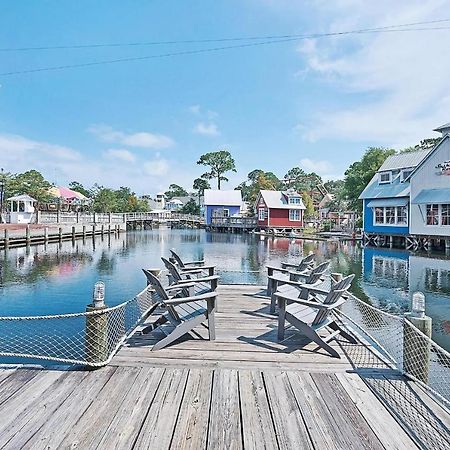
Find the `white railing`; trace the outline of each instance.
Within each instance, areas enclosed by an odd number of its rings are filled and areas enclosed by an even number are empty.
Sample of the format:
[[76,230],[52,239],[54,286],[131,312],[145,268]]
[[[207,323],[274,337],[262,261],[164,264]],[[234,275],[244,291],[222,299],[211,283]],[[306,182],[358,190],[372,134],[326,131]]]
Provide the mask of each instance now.
[[179,220],[191,222],[203,222],[203,218],[199,216],[184,214],[172,213],[169,211],[151,211],[149,212],[117,213],[104,213],[58,212],[39,212],[38,223],[45,224],[65,223],[69,224],[82,223],[122,223],[138,221],[154,221],[167,220],[165,221]]
[[0,356],[18,358],[25,358],[38,361],[52,361],[60,363],[81,365],[91,367],[100,367],[108,364],[125,339],[132,334],[136,327],[148,312],[152,304],[152,293],[151,288],[147,287],[132,299],[116,306],[88,312],[41,316],[15,317],[0,317]]

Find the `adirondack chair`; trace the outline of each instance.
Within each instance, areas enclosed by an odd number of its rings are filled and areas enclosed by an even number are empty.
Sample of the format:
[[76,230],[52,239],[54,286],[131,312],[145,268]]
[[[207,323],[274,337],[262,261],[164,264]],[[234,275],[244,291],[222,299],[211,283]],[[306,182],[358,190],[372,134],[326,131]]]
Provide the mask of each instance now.
[[178,266],[180,270],[186,272],[190,271],[201,270],[208,273],[209,276],[215,275],[214,274],[215,265],[205,265],[205,261],[195,261],[187,262],[183,261],[180,257],[175,251],[176,250],[171,249],[170,251],[172,256],[171,257],[172,262]]
[[282,274],[278,276],[274,275],[270,277],[268,282],[271,284],[271,298],[270,313],[275,313],[276,301],[275,293],[278,291],[283,293],[284,291],[288,294],[295,295],[295,290],[299,288],[296,287],[306,285],[312,286],[316,285],[323,280],[323,277],[330,264],[330,261],[325,261],[317,266],[309,272],[302,272],[300,273],[292,271],[288,272],[288,275]]
[[[215,314],[217,293],[212,291],[197,295],[189,295],[189,289],[195,284],[195,280],[177,285],[170,286],[165,288],[157,277],[147,270],[142,269],[147,278],[147,282],[154,288],[154,300],[157,305],[164,310],[163,314],[153,323],[142,330],[142,334],[147,334],[157,329],[161,330],[167,336],[153,346],[152,351],[158,350],[163,348],[194,329],[197,326],[207,321],[208,325],[209,339],[214,341],[215,337]],[[171,331],[166,330],[165,324],[170,325]]]
[[[350,342],[356,344],[356,339],[336,322],[335,317],[332,313],[335,309],[346,301],[342,296],[346,293],[355,275],[349,275],[333,285],[330,291],[323,290],[316,287],[305,285],[302,289],[308,291],[308,295],[303,298],[293,297],[276,291],[275,296],[278,301],[279,310],[278,325],[278,340],[282,341],[284,338],[286,320],[301,332],[300,333],[316,343],[333,357],[340,358],[338,352],[327,343],[340,335]],[[323,329],[327,329],[331,330],[330,334],[325,337],[319,336],[318,332]]]
[[194,293],[198,294],[210,291],[216,290],[218,285],[219,276],[213,276],[203,277],[203,271],[185,272],[180,271],[178,267],[167,259],[163,257],[161,259],[169,273],[169,285],[179,285],[195,282]]
[[311,269],[314,262],[314,255],[315,254],[311,253],[296,264],[286,262],[282,262],[280,267],[267,265],[268,276],[267,295],[271,296],[274,291],[273,288],[273,283],[270,277],[274,276],[274,272],[279,272],[284,275],[289,279],[289,271],[294,270],[298,273],[309,273]]

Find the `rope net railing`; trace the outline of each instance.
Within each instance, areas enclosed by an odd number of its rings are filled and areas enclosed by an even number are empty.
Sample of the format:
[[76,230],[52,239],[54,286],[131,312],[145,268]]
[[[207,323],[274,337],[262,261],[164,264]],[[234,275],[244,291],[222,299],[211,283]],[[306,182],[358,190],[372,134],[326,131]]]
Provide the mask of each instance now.
[[77,313],[41,316],[15,317],[0,317],[0,357],[24,358],[31,359],[31,362],[48,361],[92,367],[99,367],[107,364],[124,341],[133,331],[150,309],[152,305],[152,288],[147,287],[132,299],[117,306]]
[[450,354],[416,327],[405,317],[397,316],[381,310],[361,300],[349,293],[347,302],[343,304],[338,314],[343,323],[349,327],[361,331],[372,340],[391,365],[435,395],[446,407],[450,408]]

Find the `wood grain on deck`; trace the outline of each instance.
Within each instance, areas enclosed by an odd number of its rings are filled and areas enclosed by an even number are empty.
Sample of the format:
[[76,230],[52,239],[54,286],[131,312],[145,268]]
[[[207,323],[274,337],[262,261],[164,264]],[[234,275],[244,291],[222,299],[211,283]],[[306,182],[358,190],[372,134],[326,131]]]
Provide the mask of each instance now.
[[407,381],[388,367],[365,345],[353,345],[340,341],[334,344],[342,357],[336,360],[303,340],[291,330],[287,333],[288,339],[282,343],[276,342],[276,319],[268,314],[268,300],[255,295],[258,287],[220,287],[220,311],[217,315],[217,342],[206,341],[206,329],[199,327],[198,333],[163,350],[150,352],[156,336],[135,336],[119,352],[110,366],[94,371],[77,371],[18,369],[0,369],[0,448],[54,449],[58,448],[103,449],[379,449],[449,448],[448,413],[431,399],[414,383]]

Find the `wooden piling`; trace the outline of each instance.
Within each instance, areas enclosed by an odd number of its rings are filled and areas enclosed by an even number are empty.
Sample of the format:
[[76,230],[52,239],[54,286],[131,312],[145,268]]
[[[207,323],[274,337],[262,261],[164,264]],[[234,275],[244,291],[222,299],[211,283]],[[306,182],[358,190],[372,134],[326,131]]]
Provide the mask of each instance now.
[[[410,312],[404,315],[406,319],[403,330],[403,347],[404,359],[403,364],[404,368],[404,372],[411,375],[424,383],[428,383],[429,376],[431,343],[426,337],[430,338],[431,340],[432,332],[432,320],[429,316],[419,317],[414,317]],[[416,329],[425,334],[426,338],[420,333]]]
[[59,241],[62,241],[62,227],[59,227],[58,233]]
[[45,227],[44,230],[44,243],[47,243],[48,241],[48,227]]
[[29,244],[31,240],[30,233],[30,227],[28,224],[26,227],[26,241],[27,245]]
[[7,247],[9,246],[9,231],[10,230],[6,229],[4,231],[4,246]]
[[72,226],[72,240],[75,240],[76,236],[76,227],[74,226]]

